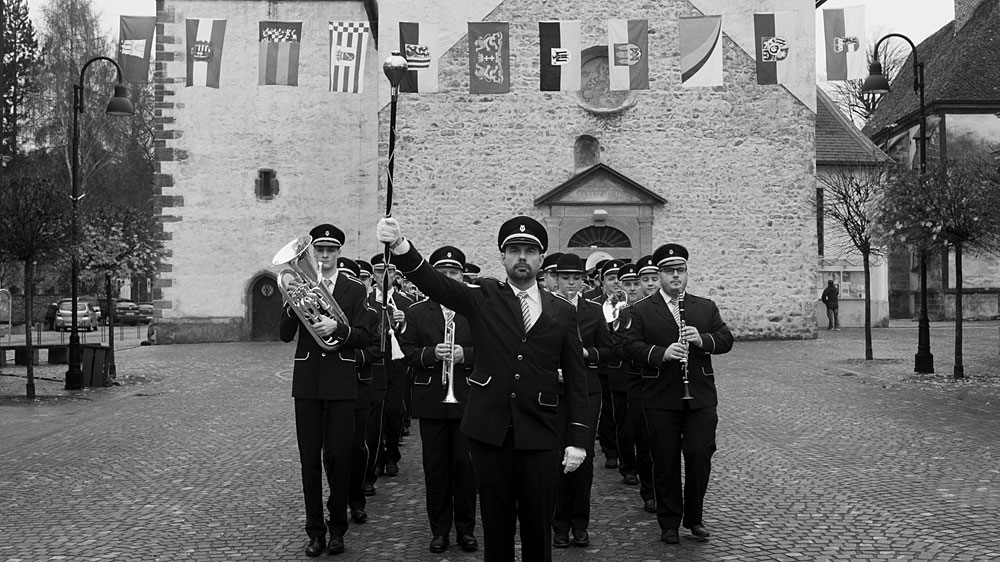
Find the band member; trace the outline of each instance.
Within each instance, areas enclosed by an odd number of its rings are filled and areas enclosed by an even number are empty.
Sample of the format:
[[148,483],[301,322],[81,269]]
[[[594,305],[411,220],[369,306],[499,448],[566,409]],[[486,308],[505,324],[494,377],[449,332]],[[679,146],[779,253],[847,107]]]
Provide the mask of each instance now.
[[[347,323],[338,322],[330,317],[323,318],[311,327],[322,338],[333,336],[344,344],[336,350],[327,350],[309,333],[297,314],[287,304],[279,326],[279,339],[288,343],[298,335],[293,373],[293,396],[295,404],[296,434],[300,457],[306,515],[306,531],[310,539],[305,551],[308,556],[318,556],[327,548],[326,533],[330,532],[329,551],[333,554],[345,552],[344,535],[348,527],[347,514],[351,451],[355,417],[354,408],[358,390],[354,350],[367,346],[369,341],[369,317],[364,302],[364,289],[360,283],[338,272],[337,264],[345,234],[333,225],[323,224],[310,231],[323,283],[347,318]],[[329,519],[324,525],[323,508],[323,463],[330,490],[328,501]]]
[[[717,395],[710,355],[726,353],[733,347],[733,337],[713,301],[686,293],[688,278],[688,250],[678,244],[665,244],[654,250],[653,257],[659,270],[661,291],[635,304],[627,317],[628,325],[624,334],[624,350],[630,359],[642,365],[642,401],[651,440],[657,518],[663,543],[679,543],[678,527],[684,525],[696,538],[705,539],[710,536],[703,519],[703,505],[711,469],[711,457],[716,449]],[[680,457],[684,457],[684,480],[682,493]]]
[[[618,349],[613,359],[606,368],[608,389],[611,396],[610,418],[615,431],[615,443],[618,454],[618,470],[626,485],[639,485],[637,464],[633,433],[629,417],[628,398],[628,374],[630,363]],[[622,264],[618,272],[618,280],[626,296],[626,307],[640,300],[639,283],[634,264]],[[612,321],[609,326],[613,332],[620,328],[621,320],[620,312],[617,321]]]
[[505,282],[483,277],[475,287],[459,283],[430,268],[410,242],[403,238],[397,220],[389,218],[380,219],[377,239],[390,245],[401,270],[433,300],[467,318],[476,346],[476,363],[469,378],[471,385],[461,429],[470,439],[470,454],[476,472],[484,534],[485,561],[514,561],[514,534],[519,526],[522,562],[551,561],[551,523],[561,458],[565,472],[576,470],[585,457],[588,434],[586,373],[575,309],[561,298],[539,290],[534,281],[547,246],[547,233],[535,219],[521,216],[506,221],[499,230],[498,245],[507,278]]
[[[653,468],[649,436],[645,416],[643,412],[641,396],[642,381],[641,374],[641,364],[633,361],[628,361],[629,366],[627,391],[628,425],[631,431],[630,436],[634,446],[636,460],[635,464],[639,485],[640,496],[643,501],[643,509],[648,513],[656,513],[653,485]],[[639,259],[636,264],[639,276],[642,299],[659,290],[659,278],[658,269],[650,254]],[[623,357],[622,338],[627,319],[623,318],[617,331],[613,333],[616,351]],[[622,316],[630,312],[632,302]]]
[[544,275],[545,283],[543,288],[549,292],[554,294],[558,292],[557,275],[555,270],[558,260],[563,254],[559,252],[546,255],[546,256],[542,264],[542,272]]
[[375,474],[381,473],[388,477],[396,477],[399,472],[398,464],[401,459],[399,447],[406,415],[405,400],[407,369],[402,363],[403,353],[398,343],[398,334],[405,321],[405,311],[414,301],[397,288],[397,283],[402,277],[393,263],[384,265],[384,257],[382,253],[372,256],[371,261],[374,271],[374,290],[369,299],[369,306],[381,312],[383,284],[383,275],[390,276],[389,291],[386,303],[389,315],[390,332],[386,344],[385,368],[388,380],[388,386],[384,402],[382,427],[383,438],[379,453],[378,465]]
[[592,270],[588,271],[588,283],[591,287],[582,293],[582,297],[587,300],[599,300],[604,293],[603,288],[601,285],[601,270],[603,266],[607,261],[605,258],[596,262]]
[[660,290],[660,283],[658,270],[651,254],[643,257],[636,263],[642,299]]
[[[468,378],[474,362],[474,347],[468,321],[464,317],[426,298],[406,310],[406,328],[398,338],[405,354],[404,362],[413,369],[413,416],[418,418],[425,480],[426,503],[432,537],[429,551],[440,554],[448,548],[450,532],[454,521],[457,543],[465,552],[478,550],[478,543],[474,535],[475,523],[476,490],[475,475],[469,453],[468,439],[459,429],[469,387]],[[461,282],[465,258],[464,253],[451,245],[434,250],[429,259],[430,265],[449,278]],[[454,402],[445,402],[450,390]]]
[[589,398],[587,423],[590,429],[588,438],[587,457],[576,471],[561,475],[557,489],[555,513],[552,522],[554,547],[563,548],[573,545],[585,547],[590,544],[589,534],[591,489],[593,481],[596,428],[601,406],[600,368],[611,358],[613,350],[611,336],[600,305],[581,298],[579,292],[584,285],[585,267],[581,258],[572,252],[560,256],[554,269],[557,276],[558,290],[557,295],[565,299],[576,308],[584,358],[587,366]]
[[[371,317],[370,342],[363,354],[366,363],[366,368],[370,371],[368,417],[365,424],[366,428],[365,446],[367,458],[363,475],[362,496],[376,496],[375,481],[375,474],[381,443],[383,407],[387,385],[387,378],[380,334],[380,316],[378,311],[371,306],[373,301],[371,294],[374,290],[374,269],[370,263],[360,259],[355,261],[359,267],[360,279],[368,294],[366,301]],[[356,510],[360,507],[363,512],[366,506],[366,500],[357,501],[352,481],[352,494],[349,502],[352,518],[361,518],[367,520],[367,513],[362,514]]]
[[481,272],[481,268],[477,265],[472,263],[467,262],[463,271],[463,280],[467,283],[471,283],[475,281],[479,276]]
[[[616,379],[616,385],[621,383],[627,376],[627,367],[623,361],[617,359],[603,367],[600,377],[602,388],[602,406],[600,420],[598,426],[598,440],[606,459],[605,468],[612,469],[621,469],[620,462],[620,454],[617,441],[617,428],[615,423],[613,399],[611,388],[611,378]],[[609,325],[614,321],[615,307],[610,301],[610,296],[621,291],[621,283],[618,278],[619,271],[624,262],[617,259],[610,259],[604,261],[600,269],[601,294],[592,300],[600,304]],[[629,471],[633,467],[627,467]]]

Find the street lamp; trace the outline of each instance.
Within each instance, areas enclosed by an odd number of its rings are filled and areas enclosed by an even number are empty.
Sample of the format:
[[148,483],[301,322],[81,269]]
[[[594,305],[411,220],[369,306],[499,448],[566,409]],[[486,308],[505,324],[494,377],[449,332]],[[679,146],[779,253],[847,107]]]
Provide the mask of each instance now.
[[114,94],[105,110],[108,115],[119,116],[133,115],[134,111],[133,106],[127,95],[127,89],[122,83],[122,72],[120,66],[111,58],[100,56],[88,60],[81,69],[79,84],[74,84],[74,118],[73,125],[71,181],[72,185],[71,206],[71,245],[72,249],[71,264],[71,332],[69,346],[68,368],[65,378],[65,390],[79,390],[83,388],[82,358],[78,330],[78,267],[77,246],[78,238],[77,211],[79,183],[79,116],[84,110],[84,79],[87,68],[93,63],[100,60],[108,61],[115,66],[118,84],[114,88]]
[[[879,39],[873,50],[874,60],[870,66],[869,73],[862,86],[862,92],[874,94],[884,94],[890,92],[890,85],[883,72],[882,66],[878,61],[878,48],[884,40],[895,36],[904,40],[911,46],[914,63],[914,74],[913,91],[919,94],[919,154],[921,175],[926,174],[926,146],[927,140],[925,106],[924,64],[919,61],[916,45],[907,37],[897,33],[890,33]],[[927,312],[927,263],[926,248],[920,248],[920,311],[918,323],[918,350],[915,356],[914,371],[918,373],[934,373],[933,356],[930,350],[929,322]]]

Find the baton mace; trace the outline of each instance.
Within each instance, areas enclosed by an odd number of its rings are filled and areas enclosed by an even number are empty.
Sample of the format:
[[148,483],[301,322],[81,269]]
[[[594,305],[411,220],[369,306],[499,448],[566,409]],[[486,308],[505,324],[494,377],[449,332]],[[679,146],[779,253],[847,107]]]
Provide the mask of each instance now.
[[[399,51],[393,51],[383,64],[383,70],[390,83],[391,88],[388,163],[386,203],[385,218],[391,217],[393,191],[394,157],[396,134],[396,117],[399,86],[408,69],[408,63]],[[383,264],[384,268],[381,310],[381,350],[384,355],[386,351],[388,316],[387,300],[389,287],[388,266],[390,262],[390,249],[388,241],[384,245]]]

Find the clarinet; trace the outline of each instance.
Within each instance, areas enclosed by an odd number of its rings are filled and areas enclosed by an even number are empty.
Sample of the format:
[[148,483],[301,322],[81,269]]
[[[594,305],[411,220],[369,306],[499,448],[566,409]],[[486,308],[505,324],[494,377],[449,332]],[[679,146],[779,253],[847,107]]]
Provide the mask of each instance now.
[[[689,344],[684,340],[685,353],[684,357],[680,360],[682,372],[682,378],[684,386],[684,391],[683,400],[691,400],[694,398],[690,395],[689,386],[689,378],[688,359],[687,352]],[[678,311],[680,320],[679,329],[679,334],[683,331],[686,326],[684,304],[684,294],[678,296]]]

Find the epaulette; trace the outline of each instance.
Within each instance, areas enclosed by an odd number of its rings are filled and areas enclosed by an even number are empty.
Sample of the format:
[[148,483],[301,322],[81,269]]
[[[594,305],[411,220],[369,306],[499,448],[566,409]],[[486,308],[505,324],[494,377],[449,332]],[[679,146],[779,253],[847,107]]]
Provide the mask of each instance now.
[[554,293],[549,293],[567,302],[568,303],[572,304],[572,303],[569,298],[562,294],[563,293],[556,292]]
[[364,285],[360,280],[353,276],[352,275],[344,274],[343,277],[348,280],[358,285],[363,287]]
[[486,276],[480,276],[475,279],[470,285],[481,286],[482,281],[492,281],[503,286],[507,286],[506,282],[502,282],[498,279],[492,277]]
[[419,300],[414,302],[411,306],[412,307],[422,303],[431,302],[429,298],[425,296],[425,297]]
[[588,302],[598,306],[603,306],[603,303],[598,302],[592,299],[583,299],[586,300]]

